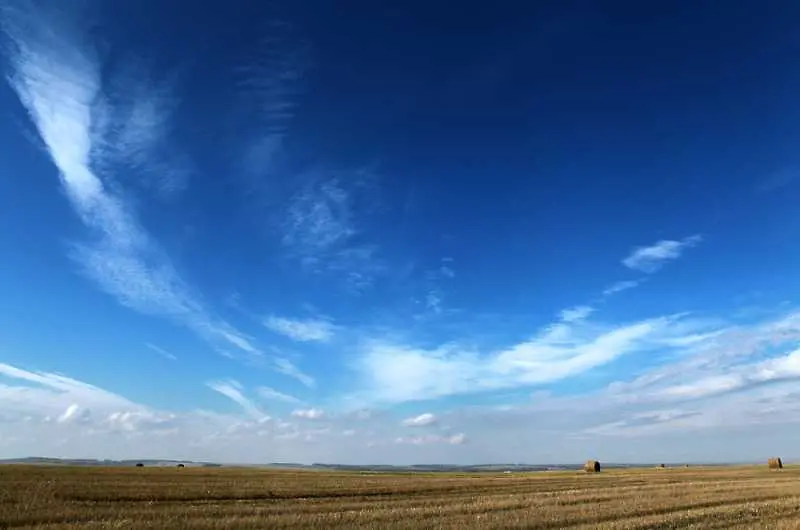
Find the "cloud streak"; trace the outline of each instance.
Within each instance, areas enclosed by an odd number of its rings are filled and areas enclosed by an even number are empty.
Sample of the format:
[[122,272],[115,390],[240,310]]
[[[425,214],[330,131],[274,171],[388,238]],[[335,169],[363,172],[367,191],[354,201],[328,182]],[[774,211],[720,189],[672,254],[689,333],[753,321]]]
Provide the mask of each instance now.
[[[480,463],[493,462],[562,463],[579,462],[585,455],[587,443],[610,460],[631,462],[676,461],[744,461],[755,459],[777,438],[794,439],[800,420],[800,393],[796,390],[800,372],[800,319],[794,314],[705,340],[705,347],[671,364],[649,370],[640,377],[582,395],[554,396],[538,394],[535,401],[513,405],[464,407],[402,419],[385,410],[368,416],[327,415],[318,409],[298,409],[286,419],[265,417],[253,404],[240,384],[232,380],[211,381],[210,387],[238,405],[242,412],[222,414],[199,410],[178,414],[150,409],[92,385],[61,375],[0,364],[0,420],[7,435],[0,438],[0,451],[9,456],[40,454],[74,457],[92,455],[121,458],[142,458],[141,447],[158,447],[158,456],[222,462],[263,462],[278,461],[362,463]],[[780,349],[770,359],[763,359],[764,348]],[[410,434],[409,429],[425,424],[431,428]]]
[[431,413],[424,413],[417,416],[408,418],[402,421],[402,425],[409,427],[422,427],[435,425],[438,421],[437,417]]
[[208,387],[231,400],[240,406],[248,415],[257,420],[259,420],[267,417],[253,402],[244,395],[242,385],[234,380],[226,380],[222,381],[215,381],[207,383]]
[[297,404],[303,403],[300,399],[290,395],[265,386],[257,387],[257,392],[262,399],[273,401],[278,401],[286,403]]
[[686,249],[698,245],[702,240],[701,235],[694,235],[680,240],[661,240],[650,246],[639,247],[633,250],[622,262],[628,268],[647,273],[651,273],[656,271],[662,267],[666,262],[679,258]]
[[399,437],[395,439],[395,443],[399,444],[422,445],[437,444],[460,445],[466,443],[466,436],[462,433],[448,436],[433,434],[410,437]]
[[288,359],[284,357],[274,357],[271,361],[273,369],[278,372],[297,380],[307,387],[312,388],[316,386],[316,382],[314,378],[300,370],[297,366]]
[[561,311],[560,316],[561,321],[568,323],[582,321],[592,314],[596,310],[592,307],[588,306],[578,306]]
[[326,416],[325,412],[319,409],[313,408],[308,409],[299,409],[292,411],[291,415],[294,417],[309,420],[320,420],[325,418]]
[[298,320],[274,316],[269,316],[262,321],[266,327],[274,332],[285,336],[295,341],[302,342],[328,342],[334,335],[336,328],[330,321],[318,319]]
[[620,281],[613,284],[604,289],[602,293],[604,296],[608,296],[630,289],[634,288],[640,285],[644,280],[627,280],[625,281]]
[[[103,134],[114,129],[113,110],[104,94],[98,55],[81,31],[75,15],[64,15],[54,9],[34,11],[4,10],[3,28],[11,42],[9,83],[34,124],[50,158],[58,170],[60,182],[75,212],[92,235],[91,241],[74,245],[71,255],[90,278],[122,304],[140,313],[171,318],[188,327],[210,342],[226,344],[251,354],[259,353],[243,334],[225,322],[211,316],[199,298],[178,274],[167,255],[141,225],[121,190],[120,182],[112,172],[97,170],[110,167],[109,159],[120,155],[119,147],[110,149],[111,140]],[[147,150],[144,145],[155,141],[159,127],[155,95],[142,91],[132,104],[139,119],[130,120],[125,124],[123,149],[140,156]]]
[[[585,318],[557,322],[544,327],[530,339],[507,347],[481,351],[454,343],[428,349],[411,346],[394,341],[376,339],[365,341],[355,365],[361,376],[362,388],[357,394],[363,401],[391,404],[492,391],[529,387],[560,381],[610,364],[624,357],[645,355],[662,366],[626,387],[629,393],[639,395],[646,386],[663,401],[736,392],[752,386],[779,384],[793,377],[800,354],[761,364],[739,365],[740,359],[800,343],[800,319],[794,313],[777,320],[750,327],[735,326],[721,319],[695,318],[689,312],[612,325]],[[693,382],[683,380],[693,373],[697,374]]]
[[297,259],[309,270],[319,274],[326,273],[340,276],[351,289],[358,292],[371,285],[376,277],[385,272],[386,268],[379,258],[377,246],[365,241],[365,233],[359,222],[361,216],[370,206],[361,207],[359,201],[369,187],[368,183],[373,177],[367,172],[354,171],[344,177],[332,172],[317,173],[300,180],[305,180],[301,189],[288,201],[282,228],[282,242],[291,258]]
[[148,343],[144,345],[166,359],[173,361],[177,360],[177,357],[173,354],[155,345]]
[[367,341],[362,347],[362,353],[357,364],[365,385],[364,398],[390,403],[430,399],[445,396],[536,385],[560,380],[609,363],[623,356],[655,350],[662,347],[659,341],[672,336],[671,326],[682,319],[680,314],[644,320],[615,327],[602,326],[581,321],[561,322],[544,328],[530,339],[507,348],[484,353],[452,344],[429,350],[378,340]]

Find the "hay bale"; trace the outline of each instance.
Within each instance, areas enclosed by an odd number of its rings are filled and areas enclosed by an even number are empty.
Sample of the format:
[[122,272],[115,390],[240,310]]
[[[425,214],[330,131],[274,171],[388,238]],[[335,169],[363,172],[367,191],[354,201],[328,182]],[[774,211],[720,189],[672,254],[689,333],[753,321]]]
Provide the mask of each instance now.
[[595,460],[588,460],[584,465],[584,471],[590,473],[597,473],[601,471],[601,467],[599,462]]
[[768,466],[770,470],[779,470],[783,468],[782,459],[778,457],[768,458]]

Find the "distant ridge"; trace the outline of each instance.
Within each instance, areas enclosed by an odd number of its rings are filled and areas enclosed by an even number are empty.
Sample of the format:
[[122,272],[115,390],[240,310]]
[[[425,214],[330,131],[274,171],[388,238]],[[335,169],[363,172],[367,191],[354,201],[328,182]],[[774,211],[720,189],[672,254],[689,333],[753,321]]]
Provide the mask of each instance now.
[[203,467],[219,467],[222,465],[217,463],[197,462],[182,460],[171,460],[149,459],[134,460],[88,459],[67,459],[44,457],[27,457],[23,458],[0,459],[0,465],[4,464],[9,465],[19,464],[34,465],[57,465],[80,466],[135,466],[138,462],[151,467],[163,466],[175,466],[180,463],[186,466]]
[[[101,459],[67,459],[44,457],[24,457],[26,458],[0,459],[0,465],[5,464],[91,466],[134,466],[138,463],[152,467],[176,466],[181,463],[188,467],[236,467],[288,469],[325,470],[372,472],[461,472],[465,473],[514,471],[519,472],[578,470],[583,469],[583,464],[488,464],[466,465],[429,464],[407,465],[357,465],[316,463],[308,464],[278,462],[262,464],[230,464],[192,461],[188,460],[132,459],[119,460]],[[615,463],[603,463],[604,469],[615,469],[653,467],[656,463],[639,463],[635,464]],[[735,463],[689,463],[693,466],[715,467],[733,465]],[[666,467],[683,467],[684,463],[666,464]]]

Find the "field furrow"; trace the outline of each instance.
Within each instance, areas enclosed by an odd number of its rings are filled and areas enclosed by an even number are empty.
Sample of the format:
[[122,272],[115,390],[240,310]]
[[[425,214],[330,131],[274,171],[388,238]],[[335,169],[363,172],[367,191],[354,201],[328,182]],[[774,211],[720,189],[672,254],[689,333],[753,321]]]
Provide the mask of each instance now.
[[242,469],[209,469],[4,466],[0,468],[0,528],[67,530],[95,528],[189,528],[215,530],[238,528],[310,529],[425,528],[447,529],[476,528],[577,529],[762,528],[800,528],[800,468],[774,473],[763,467],[613,470],[594,475],[577,472],[550,472],[503,474],[375,474]]

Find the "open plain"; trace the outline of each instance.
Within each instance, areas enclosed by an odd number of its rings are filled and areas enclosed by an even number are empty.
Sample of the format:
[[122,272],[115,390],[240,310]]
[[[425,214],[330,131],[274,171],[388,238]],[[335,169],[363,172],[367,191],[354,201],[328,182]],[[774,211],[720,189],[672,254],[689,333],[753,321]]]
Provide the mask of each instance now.
[[58,530],[96,528],[300,529],[532,528],[541,529],[579,528],[648,529],[687,528],[800,528],[800,467],[774,472],[764,466],[606,470],[596,475],[573,471],[497,474],[393,474],[229,468],[201,468],[22,466],[0,466],[0,528],[32,528]]

